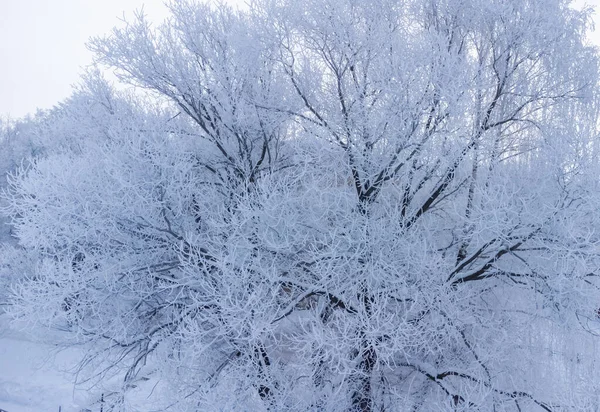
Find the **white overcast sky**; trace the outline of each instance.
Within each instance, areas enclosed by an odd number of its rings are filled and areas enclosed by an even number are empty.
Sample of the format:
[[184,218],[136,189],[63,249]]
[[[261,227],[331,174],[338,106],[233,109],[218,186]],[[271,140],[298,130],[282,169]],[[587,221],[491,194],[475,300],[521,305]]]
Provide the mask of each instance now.
[[160,21],[168,14],[162,0],[0,0],[0,116],[20,117],[28,113],[35,112],[36,108],[49,108],[70,95],[71,85],[77,82],[83,67],[91,62],[92,56],[84,45],[89,37],[108,33],[118,22],[117,18],[125,14],[132,17],[132,11],[142,7],[151,18]]
[[[72,84],[77,82],[83,67],[91,62],[92,56],[84,46],[89,37],[107,33],[120,22],[116,19],[124,14],[131,17],[133,11],[143,6],[146,13],[152,21],[159,22],[168,14],[162,0],[0,0],[0,117],[9,116],[15,118],[34,112],[38,108],[46,109],[69,96]],[[595,6],[600,12],[600,0],[576,0],[577,5],[584,3]],[[599,28],[594,37],[600,39],[600,19],[597,18]]]

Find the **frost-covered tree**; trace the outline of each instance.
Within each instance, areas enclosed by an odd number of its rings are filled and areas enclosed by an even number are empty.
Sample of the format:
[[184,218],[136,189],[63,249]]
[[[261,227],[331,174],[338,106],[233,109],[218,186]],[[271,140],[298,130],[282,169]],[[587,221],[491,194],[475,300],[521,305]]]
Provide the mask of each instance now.
[[[64,130],[64,144],[15,177],[6,196],[20,245],[40,255],[40,263],[17,290],[12,313],[65,331],[65,342],[91,345],[80,375],[103,387],[105,407],[127,410],[136,394],[148,389],[153,407],[178,410],[427,410],[592,410],[599,389],[592,370],[600,356],[591,333],[598,322],[598,156],[595,101],[598,71],[596,52],[583,44],[589,13],[572,10],[566,0],[308,0],[303,2],[258,0],[244,11],[183,1],[171,3],[172,18],[155,30],[141,16],[90,44],[99,62],[113,68],[122,81],[149,91],[147,99],[119,93],[91,74],[85,86],[48,123],[51,137]],[[574,335],[579,344],[564,345]]]
[[[41,147],[36,138],[36,130],[39,118],[45,115],[39,111],[34,117],[29,116],[22,119],[0,118],[0,191],[6,190],[8,186],[7,176],[15,172],[21,167],[27,167],[32,159],[40,153]],[[0,214],[0,264],[0,308],[2,312],[7,303],[11,288],[23,275],[28,270],[21,270],[28,266],[24,263],[29,261],[28,254],[16,245],[16,239],[11,235],[12,230],[7,216]],[[4,200],[0,198],[0,208],[6,206]]]

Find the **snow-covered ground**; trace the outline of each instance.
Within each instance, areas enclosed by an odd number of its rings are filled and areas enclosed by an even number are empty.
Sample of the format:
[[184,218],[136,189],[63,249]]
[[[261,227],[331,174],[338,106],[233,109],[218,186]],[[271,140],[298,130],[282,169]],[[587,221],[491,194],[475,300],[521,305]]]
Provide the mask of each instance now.
[[61,412],[78,412],[85,408],[86,403],[86,393],[75,389],[73,383],[73,375],[68,372],[75,367],[76,349],[59,352],[50,345],[33,342],[26,334],[9,328],[6,316],[0,314],[0,408],[10,412],[58,412],[60,407]]

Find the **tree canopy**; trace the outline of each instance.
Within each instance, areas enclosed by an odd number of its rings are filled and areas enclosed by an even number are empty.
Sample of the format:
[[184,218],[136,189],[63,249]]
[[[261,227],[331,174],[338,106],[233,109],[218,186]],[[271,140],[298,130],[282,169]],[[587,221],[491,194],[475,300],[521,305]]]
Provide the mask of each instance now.
[[90,43],[99,64],[114,70],[121,81],[147,93],[117,90],[97,72],[89,72],[76,92],[35,126],[42,149],[29,166],[12,175],[4,199],[20,246],[9,255],[22,272],[10,309],[14,316],[63,330],[63,343],[89,347],[78,376],[101,392],[104,410],[130,410],[136,395],[145,390],[154,409],[189,410],[465,411],[594,410],[600,388],[593,369],[600,359],[593,328],[599,327],[599,143],[597,133],[598,54],[585,43],[590,10],[575,11],[567,0],[256,0],[243,10],[183,0],[170,3],[171,18],[154,28],[140,15]]

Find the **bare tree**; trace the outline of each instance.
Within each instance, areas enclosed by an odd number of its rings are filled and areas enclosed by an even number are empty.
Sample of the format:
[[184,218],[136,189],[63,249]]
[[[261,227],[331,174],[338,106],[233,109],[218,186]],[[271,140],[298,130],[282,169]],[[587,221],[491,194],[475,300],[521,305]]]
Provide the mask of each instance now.
[[[150,90],[153,99],[121,95],[93,75],[49,124],[85,124],[81,140],[67,150],[56,150],[13,179],[7,196],[20,244],[40,254],[39,268],[18,290],[13,313],[70,330],[65,336],[95,346],[83,363],[96,383],[107,386],[112,375],[123,378],[122,386],[104,394],[105,407],[126,408],[129,389],[156,383],[161,407],[182,410],[491,410],[590,410],[598,384],[587,378],[598,355],[594,345],[573,345],[558,358],[552,346],[573,336],[589,343],[599,299],[598,282],[596,97],[598,69],[596,52],[583,44],[589,16],[561,0],[494,1],[466,0],[310,0],[299,2],[254,1],[246,11],[182,1],[171,3],[172,19],[154,30],[142,16],[90,44],[100,62],[116,69],[122,81]],[[568,399],[575,385],[582,390],[578,399]]]

